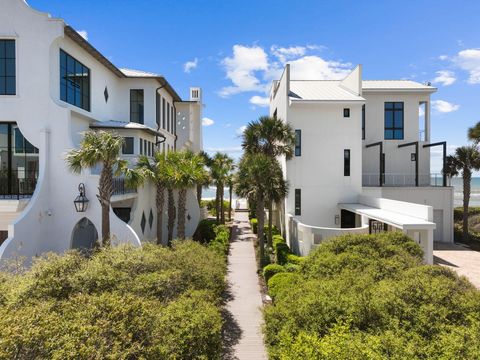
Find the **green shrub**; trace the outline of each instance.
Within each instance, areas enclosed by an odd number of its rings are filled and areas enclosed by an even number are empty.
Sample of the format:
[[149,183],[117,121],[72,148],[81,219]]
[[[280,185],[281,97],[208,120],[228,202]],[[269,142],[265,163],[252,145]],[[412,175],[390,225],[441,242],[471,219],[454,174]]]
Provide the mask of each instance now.
[[286,270],[283,266],[276,264],[270,264],[266,266],[265,266],[263,270],[263,275],[266,283],[268,283],[268,280],[274,275],[281,272],[285,272]]
[[[217,213],[216,204],[216,203],[215,199],[212,199],[208,200],[201,200],[201,205],[199,205],[203,208],[206,207],[208,212],[215,217]],[[226,200],[223,201],[224,206],[224,210],[226,214],[227,213],[230,206],[230,202]]]
[[215,237],[215,233],[214,229],[216,225],[217,225],[216,220],[209,219],[205,219],[200,221],[196,230],[193,236],[194,240],[203,244],[206,244],[212,241]]
[[225,255],[228,253],[229,249],[230,234],[230,230],[227,226],[223,225],[217,225],[214,230],[215,234],[215,238],[210,242],[209,247],[214,250],[218,253]]
[[[221,296],[225,288],[226,265],[224,257],[202,245],[191,241],[176,241],[170,249],[148,244],[140,248],[125,246],[98,250],[88,259],[74,252],[63,255],[50,255],[37,259],[29,270],[21,274],[9,275],[0,274],[0,359],[101,359],[105,358],[146,359],[219,359],[221,355],[221,334],[222,320],[220,312]],[[217,234],[224,233],[226,229],[220,228]]]
[[286,243],[285,239],[280,235],[273,235],[272,238],[272,243],[274,250],[278,243]]
[[276,260],[277,264],[283,265],[287,263],[289,253],[290,254],[291,254],[290,249],[286,243],[284,243],[280,242],[279,244],[278,242],[275,248],[275,252]]
[[349,235],[331,239],[323,243],[298,265],[300,271],[279,273],[270,278],[268,287],[275,304],[265,308],[266,338],[271,359],[307,359],[311,358],[330,359],[458,359],[480,359],[480,293],[464,278],[460,278],[451,270],[438,266],[427,266],[422,264],[422,251],[416,243],[401,233],[387,233],[378,235]]
[[[457,207],[455,208],[454,209],[454,221],[457,222],[462,221],[463,219],[463,207]],[[468,210],[468,215],[471,216],[480,214],[480,207],[469,207]]]
[[253,233],[256,234],[257,234],[258,230],[258,220],[256,218],[252,218],[251,220],[250,218],[250,222],[252,229]]
[[304,262],[306,258],[304,257],[293,254],[288,254],[287,257],[287,263],[290,263],[296,265],[300,265]]
[[274,275],[267,281],[269,293],[272,298],[276,298],[280,293],[284,291],[288,292],[294,288],[296,284],[300,282],[302,278],[300,274],[296,273],[288,272],[280,272]]
[[[273,240],[273,236],[279,236],[280,234],[280,232],[278,228],[274,225],[272,227],[272,242]],[[265,225],[264,228],[264,238],[267,239],[268,237],[269,229],[268,225]]]

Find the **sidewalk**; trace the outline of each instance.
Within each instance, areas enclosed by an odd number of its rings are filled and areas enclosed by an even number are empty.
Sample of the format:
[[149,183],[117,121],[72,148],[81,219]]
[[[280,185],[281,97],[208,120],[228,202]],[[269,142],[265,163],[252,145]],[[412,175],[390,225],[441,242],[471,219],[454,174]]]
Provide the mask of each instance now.
[[257,360],[267,359],[262,330],[263,318],[261,310],[262,300],[256,271],[257,267],[254,250],[253,236],[248,219],[248,212],[237,211],[235,214],[230,254],[228,258],[228,281],[230,292],[230,297],[226,306],[226,319],[227,323],[226,330],[230,344],[230,349],[227,349],[226,359],[251,360]]

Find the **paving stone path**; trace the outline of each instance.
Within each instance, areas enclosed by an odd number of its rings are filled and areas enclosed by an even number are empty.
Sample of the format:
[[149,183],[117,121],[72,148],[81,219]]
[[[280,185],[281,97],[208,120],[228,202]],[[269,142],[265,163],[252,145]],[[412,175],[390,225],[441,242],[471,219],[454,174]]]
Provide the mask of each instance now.
[[[267,358],[262,332],[263,318],[261,310],[262,300],[256,269],[256,263],[253,240],[255,235],[252,233],[248,219],[248,211],[236,211],[234,219],[233,234],[230,253],[228,259],[228,273],[229,295],[224,314],[227,324],[224,331],[224,338],[227,344],[225,359],[252,360],[262,360]],[[239,207],[244,207],[243,201]]]

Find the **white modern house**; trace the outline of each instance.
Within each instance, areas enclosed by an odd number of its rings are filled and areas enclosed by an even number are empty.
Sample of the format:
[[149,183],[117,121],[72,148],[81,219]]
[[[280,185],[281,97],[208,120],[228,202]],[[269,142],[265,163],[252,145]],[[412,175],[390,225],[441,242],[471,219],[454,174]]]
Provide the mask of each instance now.
[[[153,156],[154,151],[166,152],[187,147],[197,152],[202,149],[201,114],[203,106],[200,88],[190,88],[189,101],[183,101],[166,79],[161,75],[118,68],[61,19],[56,19],[33,9],[24,0],[1,0],[0,5],[0,260],[16,256],[29,257],[48,251],[62,252],[69,249],[90,246],[101,231],[101,208],[96,196],[99,178],[99,169],[86,170],[80,175],[72,174],[64,162],[67,151],[79,147],[84,132],[90,129],[103,129],[115,131],[126,139],[121,155],[134,165],[139,155]],[[115,186],[111,212],[112,243],[138,244],[155,239],[156,225],[155,188],[148,184],[138,189],[127,189],[122,178],[114,179]],[[190,237],[198,224],[200,213],[194,189],[188,193],[186,231]],[[86,211],[78,212],[73,202],[79,194],[79,184],[84,184],[86,198],[90,200]]]
[[362,66],[357,66],[344,80],[334,81],[309,80],[299,81],[290,78],[290,69],[287,65],[280,80],[274,82],[270,93],[270,116],[276,116],[290,124],[296,133],[295,155],[291,160],[282,160],[283,169],[289,184],[289,194],[279,211],[277,220],[293,249],[301,255],[305,255],[322,241],[330,237],[347,233],[375,233],[385,231],[402,231],[417,241],[424,250],[426,262],[433,263],[433,241],[453,242],[453,188],[447,186],[446,179],[440,175],[433,179],[430,170],[431,147],[439,147],[445,160],[446,142],[430,143],[430,96],[437,90],[433,87],[408,80],[388,81],[368,81],[362,79]]

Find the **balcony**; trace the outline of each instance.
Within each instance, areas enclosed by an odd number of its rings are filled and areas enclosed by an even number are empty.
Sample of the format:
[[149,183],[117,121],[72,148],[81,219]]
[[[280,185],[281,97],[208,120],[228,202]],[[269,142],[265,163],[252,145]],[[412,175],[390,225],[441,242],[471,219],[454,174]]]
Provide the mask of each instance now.
[[35,171],[26,173],[24,170],[16,170],[4,171],[0,170],[0,199],[17,200],[30,198],[33,194],[35,190],[37,182],[38,176],[38,172]]
[[443,175],[439,173],[423,174],[418,174],[418,185],[416,185],[416,174],[386,173],[382,175],[382,184],[380,185],[380,173],[372,174],[362,174],[362,185],[365,187],[377,187],[381,186],[390,187],[413,187],[417,186],[422,187],[427,187],[436,186],[440,187],[444,186],[443,179]]
[[122,195],[138,193],[136,188],[132,188],[127,186],[124,178],[114,178],[113,181],[113,191],[112,195]]

